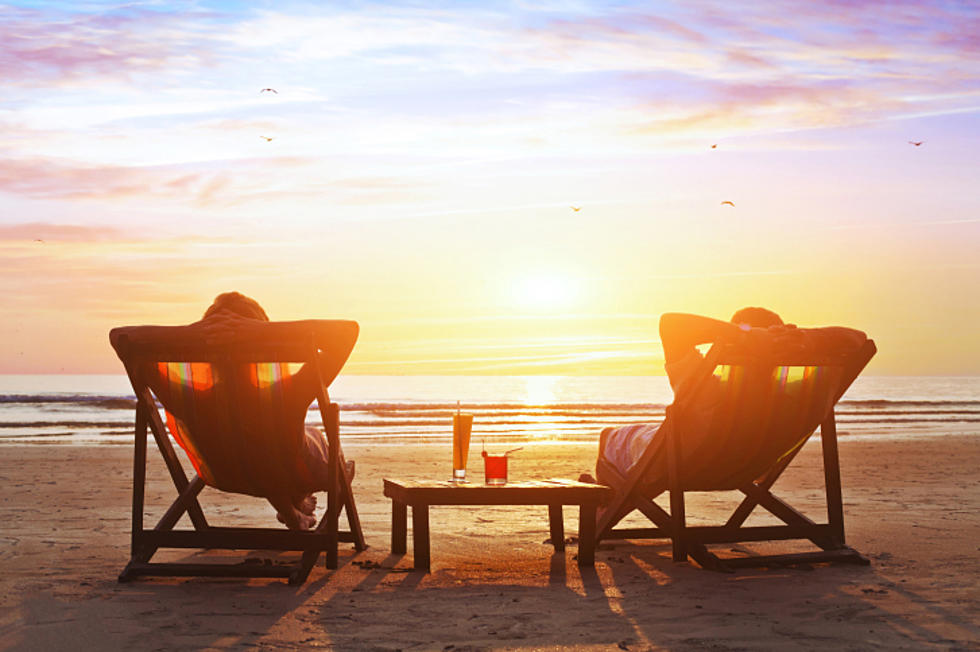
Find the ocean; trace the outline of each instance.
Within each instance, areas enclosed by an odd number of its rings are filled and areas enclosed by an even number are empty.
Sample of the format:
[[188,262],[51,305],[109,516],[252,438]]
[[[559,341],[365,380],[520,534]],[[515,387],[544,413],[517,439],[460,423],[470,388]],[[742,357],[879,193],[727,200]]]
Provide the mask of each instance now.
[[[341,406],[341,431],[345,441],[400,443],[449,441],[451,434],[451,415],[458,403],[474,416],[473,443],[595,441],[602,427],[660,420],[673,397],[665,376],[592,377],[554,376],[390,376],[341,375],[330,388],[330,398]],[[121,445],[132,443],[135,397],[125,375],[0,375],[0,445],[15,443],[75,445]],[[838,406],[838,432],[843,437],[899,438],[980,433],[980,377],[917,377],[873,376],[858,378]],[[315,403],[309,414],[308,423],[319,424]]]

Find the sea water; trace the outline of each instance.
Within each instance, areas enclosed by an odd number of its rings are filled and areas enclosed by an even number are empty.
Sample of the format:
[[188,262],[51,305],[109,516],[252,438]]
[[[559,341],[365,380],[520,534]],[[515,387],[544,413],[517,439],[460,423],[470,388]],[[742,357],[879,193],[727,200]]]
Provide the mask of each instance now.
[[[396,442],[449,441],[452,433],[451,416],[458,403],[474,415],[473,440],[493,442],[566,441],[595,441],[603,426],[660,421],[673,396],[665,376],[376,376],[340,375],[329,389],[330,398],[341,407],[341,432],[346,441]],[[87,445],[132,443],[135,396],[125,375],[0,375],[0,443],[40,443]],[[928,377],[860,376],[837,407],[838,432],[843,437],[909,437],[980,433],[980,377]],[[308,414],[308,424],[320,423],[315,403]]]

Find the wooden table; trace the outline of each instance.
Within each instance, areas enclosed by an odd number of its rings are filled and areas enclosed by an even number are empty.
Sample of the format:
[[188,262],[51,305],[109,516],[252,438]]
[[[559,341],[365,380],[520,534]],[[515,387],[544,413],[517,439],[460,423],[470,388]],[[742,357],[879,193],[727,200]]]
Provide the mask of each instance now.
[[488,486],[481,483],[455,483],[448,481],[429,481],[425,482],[384,479],[384,495],[392,499],[392,533],[391,546],[393,554],[404,554],[407,550],[407,507],[412,506],[414,569],[430,572],[429,506],[434,505],[548,505],[551,540],[556,551],[564,551],[563,505],[579,505],[579,538],[578,565],[583,566],[594,566],[596,517],[598,505],[612,498],[613,490],[605,486],[560,479],[510,483],[498,486]]

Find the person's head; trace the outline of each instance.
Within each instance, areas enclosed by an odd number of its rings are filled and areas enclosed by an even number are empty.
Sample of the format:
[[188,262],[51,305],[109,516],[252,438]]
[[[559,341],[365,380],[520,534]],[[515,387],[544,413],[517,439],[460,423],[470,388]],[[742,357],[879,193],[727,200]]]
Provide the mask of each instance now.
[[211,305],[206,311],[203,318],[206,319],[222,311],[227,311],[243,317],[265,321],[270,321],[264,310],[257,301],[237,292],[225,292],[217,296]]
[[784,323],[777,313],[764,308],[758,307],[745,307],[735,312],[730,321],[735,324],[744,324],[751,327],[758,328],[767,328],[771,326],[783,325]]

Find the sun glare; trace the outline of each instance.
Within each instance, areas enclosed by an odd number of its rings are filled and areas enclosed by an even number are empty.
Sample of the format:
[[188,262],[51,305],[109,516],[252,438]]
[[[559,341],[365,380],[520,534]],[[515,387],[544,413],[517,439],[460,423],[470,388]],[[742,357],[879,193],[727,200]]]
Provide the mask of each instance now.
[[552,403],[556,400],[555,388],[557,377],[553,376],[527,376],[525,379],[525,390],[526,394],[525,403],[529,405],[544,405]]
[[540,310],[553,310],[566,308],[574,302],[577,296],[577,287],[572,279],[554,274],[547,275],[543,274],[524,278],[518,281],[514,287],[515,298],[520,305],[525,308]]

